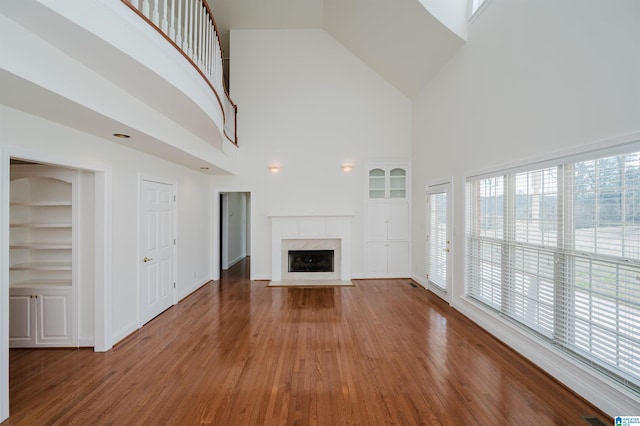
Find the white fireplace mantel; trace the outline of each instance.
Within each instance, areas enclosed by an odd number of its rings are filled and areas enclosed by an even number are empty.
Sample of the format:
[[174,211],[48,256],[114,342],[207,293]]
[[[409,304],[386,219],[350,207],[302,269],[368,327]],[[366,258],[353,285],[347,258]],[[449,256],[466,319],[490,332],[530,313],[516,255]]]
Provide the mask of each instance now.
[[272,223],[272,281],[282,281],[282,240],[319,240],[332,239],[340,241],[340,280],[347,281],[351,280],[350,259],[350,232],[352,215],[324,215],[306,214],[302,215],[271,215]]

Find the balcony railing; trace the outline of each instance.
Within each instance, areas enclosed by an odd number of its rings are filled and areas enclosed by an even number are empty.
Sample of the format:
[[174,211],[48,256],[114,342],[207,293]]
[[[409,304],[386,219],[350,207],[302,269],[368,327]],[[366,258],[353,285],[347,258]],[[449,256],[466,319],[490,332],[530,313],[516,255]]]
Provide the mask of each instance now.
[[223,73],[223,56],[219,36],[213,15],[205,0],[120,0],[156,29],[191,63],[211,88],[216,96],[223,112],[224,120],[224,133],[227,139],[237,145],[237,107],[230,98],[224,84]]

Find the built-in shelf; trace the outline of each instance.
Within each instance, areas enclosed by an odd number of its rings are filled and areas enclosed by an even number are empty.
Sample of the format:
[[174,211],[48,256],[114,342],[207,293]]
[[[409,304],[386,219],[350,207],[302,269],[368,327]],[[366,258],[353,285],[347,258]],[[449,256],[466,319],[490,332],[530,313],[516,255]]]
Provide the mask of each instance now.
[[366,176],[368,188],[367,197],[365,204],[365,245],[364,249],[365,263],[365,273],[367,278],[404,278],[410,276],[410,194],[409,165],[405,163],[381,163],[368,165]]
[[38,243],[27,243],[11,244],[9,249],[19,250],[17,249],[32,250],[72,250],[72,243],[66,243],[40,242]]
[[9,225],[12,228],[72,228],[72,223],[13,223]]
[[10,226],[9,281],[10,347],[44,347],[77,346],[77,336],[74,325],[77,321],[76,294],[74,279],[74,242],[76,238],[74,228],[77,221],[74,217],[75,207],[74,183],[77,179],[77,172],[43,165],[12,165],[10,191]]
[[72,286],[71,280],[29,280],[27,281],[12,282],[11,289],[67,289]]
[[31,263],[15,264],[10,266],[10,271],[27,271],[31,270],[36,271],[72,271],[72,266],[71,262],[33,262]]
[[28,202],[10,202],[10,206],[18,207],[22,206],[27,207],[65,207],[72,206],[72,201],[48,201],[36,202],[30,201]]

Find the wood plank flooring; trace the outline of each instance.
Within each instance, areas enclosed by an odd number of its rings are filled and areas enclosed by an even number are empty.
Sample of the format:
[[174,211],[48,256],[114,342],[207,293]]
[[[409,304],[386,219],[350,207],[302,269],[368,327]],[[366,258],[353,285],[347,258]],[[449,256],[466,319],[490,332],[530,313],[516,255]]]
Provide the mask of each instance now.
[[90,349],[10,350],[10,418],[1,425],[72,424],[161,425],[586,425],[581,416],[598,416],[608,425],[614,422],[504,346],[424,289],[411,286],[408,280],[360,280],[356,287],[315,289],[267,288],[266,283],[248,281],[248,261],[238,264],[219,281],[208,284],[155,319],[107,353],[93,353]]

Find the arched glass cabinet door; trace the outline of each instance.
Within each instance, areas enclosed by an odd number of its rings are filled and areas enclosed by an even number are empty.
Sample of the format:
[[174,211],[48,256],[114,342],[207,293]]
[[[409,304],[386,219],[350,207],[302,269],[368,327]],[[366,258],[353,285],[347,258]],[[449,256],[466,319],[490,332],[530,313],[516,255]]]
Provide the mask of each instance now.
[[391,170],[389,176],[389,198],[406,198],[407,178],[407,171],[403,168],[395,168]]
[[386,170],[379,168],[374,168],[369,171],[369,199],[384,199],[386,196]]

